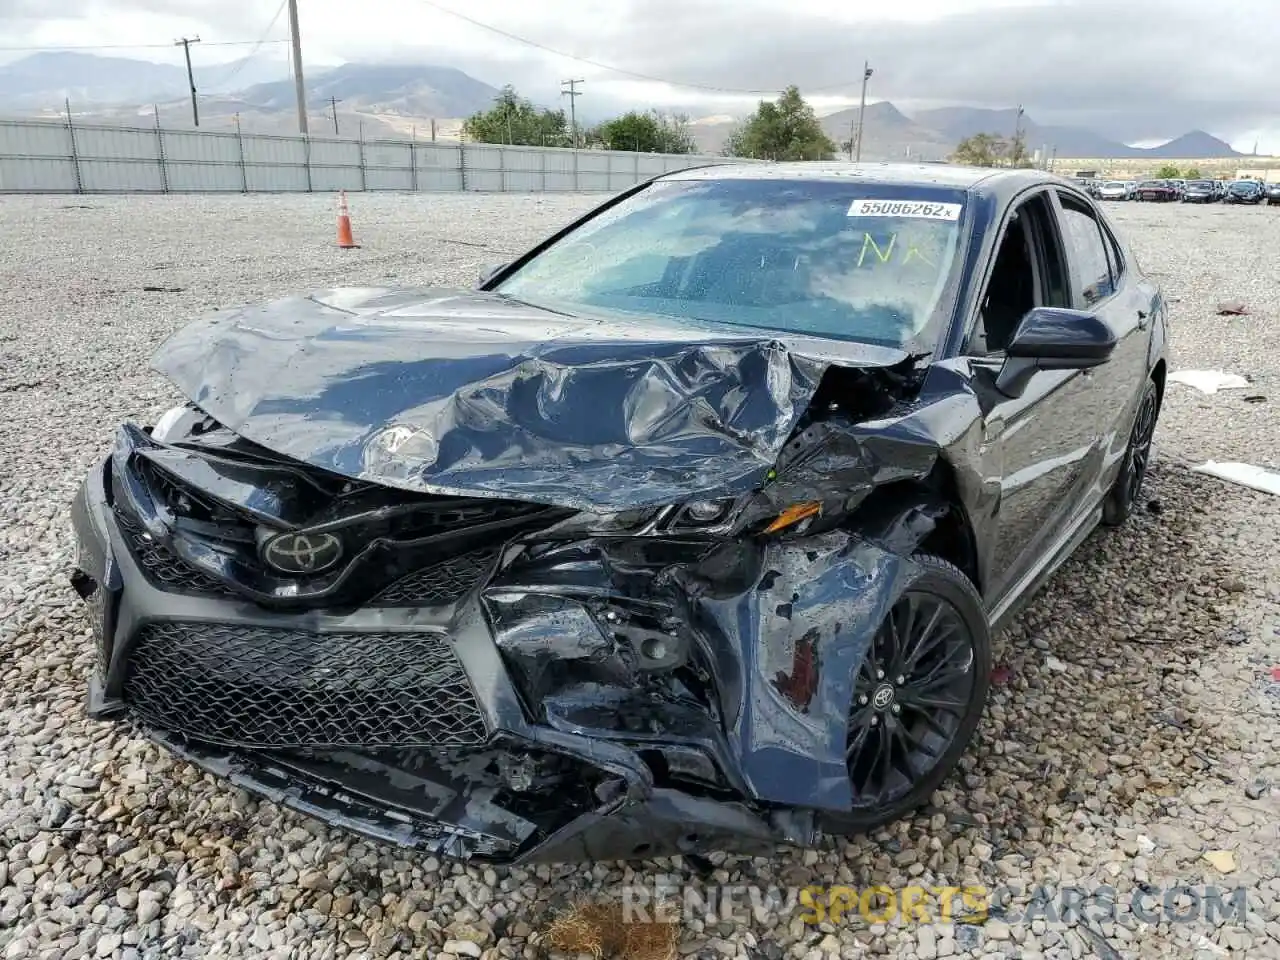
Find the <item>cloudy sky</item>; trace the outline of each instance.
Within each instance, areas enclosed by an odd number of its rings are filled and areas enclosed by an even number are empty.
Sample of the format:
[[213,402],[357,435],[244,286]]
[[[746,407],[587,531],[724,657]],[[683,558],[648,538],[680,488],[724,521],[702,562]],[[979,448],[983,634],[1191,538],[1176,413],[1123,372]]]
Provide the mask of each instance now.
[[[741,113],[763,94],[794,82],[823,111],[856,102],[864,58],[874,68],[869,94],[907,109],[957,103],[1004,108],[1021,102],[1037,123],[1078,124],[1127,142],[1157,142],[1200,127],[1242,149],[1280,153],[1280,23],[1275,0],[902,0],[881,5],[829,0],[299,0],[305,64],[331,64],[353,60],[421,60],[457,66],[492,85],[513,82],[522,93],[542,102],[555,102],[563,77],[585,78],[580,107],[586,113],[589,99],[604,112],[625,101],[689,107],[700,113]],[[242,56],[250,46],[211,47],[209,41],[251,41],[289,36],[281,0],[0,0],[0,44],[9,47],[121,44],[118,55],[177,60],[174,37],[198,34],[207,42],[197,53],[208,62]],[[523,43],[446,12],[459,13],[533,43]],[[286,45],[268,43],[262,48],[284,57]],[[0,55],[11,60],[23,51],[9,49]]]

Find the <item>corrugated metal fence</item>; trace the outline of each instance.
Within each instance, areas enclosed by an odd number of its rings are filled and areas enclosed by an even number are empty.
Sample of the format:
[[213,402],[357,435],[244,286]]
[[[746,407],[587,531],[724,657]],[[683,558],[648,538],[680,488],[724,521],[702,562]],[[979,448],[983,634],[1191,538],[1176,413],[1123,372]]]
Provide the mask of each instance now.
[[545,191],[618,191],[651,176],[716,159],[712,157],[402,140],[369,140],[181,130],[33,120],[0,120],[0,193],[241,192],[296,192],[349,190],[534,192]]

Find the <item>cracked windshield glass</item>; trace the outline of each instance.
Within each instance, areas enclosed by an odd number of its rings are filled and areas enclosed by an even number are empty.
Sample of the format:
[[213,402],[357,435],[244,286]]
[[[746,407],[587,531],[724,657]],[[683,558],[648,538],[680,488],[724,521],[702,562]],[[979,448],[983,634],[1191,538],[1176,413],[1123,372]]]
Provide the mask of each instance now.
[[654,184],[597,216],[540,254],[496,288],[499,293],[571,314],[607,311],[663,316],[898,346],[919,340],[936,311],[956,260],[962,192],[924,188],[897,188],[891,195],[854,183],[747,180],[679,181]]

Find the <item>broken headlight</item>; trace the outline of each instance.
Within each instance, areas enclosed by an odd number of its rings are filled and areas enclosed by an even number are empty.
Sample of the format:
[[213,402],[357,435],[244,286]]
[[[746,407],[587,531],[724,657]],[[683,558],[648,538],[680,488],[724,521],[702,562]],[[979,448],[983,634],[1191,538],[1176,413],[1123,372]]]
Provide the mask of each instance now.
[[730,532],[741,502],[741,498],[721,498],[691,501],[670,506],[632,509],[614,512],[580,512],[549,529],[546,534],[562,536],[613,536],[640,535],[648,533],[713,533]]

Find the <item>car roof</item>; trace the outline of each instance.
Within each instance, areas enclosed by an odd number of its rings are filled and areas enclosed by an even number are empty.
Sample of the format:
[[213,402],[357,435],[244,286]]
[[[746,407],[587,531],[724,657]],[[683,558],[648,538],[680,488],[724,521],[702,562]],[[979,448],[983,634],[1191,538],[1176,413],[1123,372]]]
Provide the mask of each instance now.
[[736,163],[710,164],[672,172],[656,179],[669,181],[712,180],[807,180],[840,181],[855,180],[863,183],[888,186],[941,187],[1001,195],[1016,192],[1032,184],[1050,182],[1079,188],[1075,181],[1034,169],[973,167],[941,163],[910,163],[888,162],[858,163],[834,161],[804,161],[798,162]]

